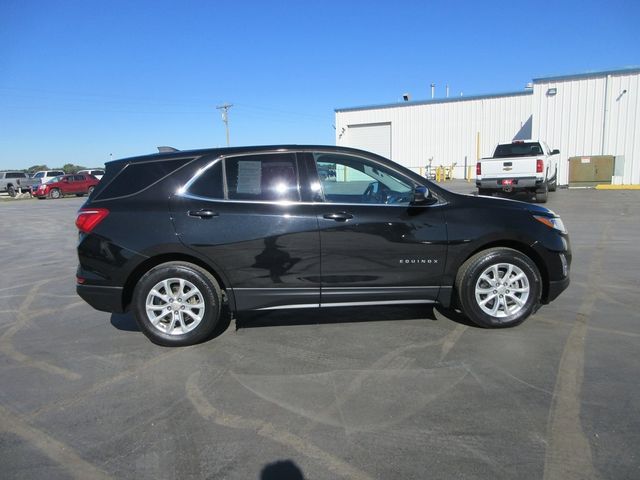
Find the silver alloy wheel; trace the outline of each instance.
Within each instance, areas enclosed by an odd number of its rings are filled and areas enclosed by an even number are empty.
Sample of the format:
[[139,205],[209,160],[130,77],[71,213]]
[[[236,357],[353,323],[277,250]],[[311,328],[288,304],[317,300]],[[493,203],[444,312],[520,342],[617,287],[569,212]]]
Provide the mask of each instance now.
[[478,278],[475,288],[475,300],[484,313],[497,318],[504,318],[518,313],[525,305],[529,297],[530,291],[529,281],[524,271],[517,266],[509,263],[499,263],[486,268]]
[[60,198],[61,195],[59,190],[57,189],[53,189],[50,194],[51,198],[56,199]]
[[182,278],[170,278],[157,283],[149,292],[146,299],[146,314],[152,325],[162,333],[172,335],[180,335],[190,332],[198,326],[204,317],[205,309],[204,297],[200,290],[192,283]]

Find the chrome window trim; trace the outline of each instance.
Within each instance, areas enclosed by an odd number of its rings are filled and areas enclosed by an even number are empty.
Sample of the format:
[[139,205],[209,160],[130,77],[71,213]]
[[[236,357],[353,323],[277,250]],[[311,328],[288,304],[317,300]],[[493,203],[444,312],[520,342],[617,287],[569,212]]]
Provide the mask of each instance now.
[[[190,199],[205,201],[248,204],[262,204],[287,206],[298,205],[354,206],[398,207],[403,208],[432,207],[440,207],[449,204],[442,196],[437,196],[438,202],[431,205],[404,205],[359,203],[343,203],[290,201],[242,200],[223,198],[221,199],[190,194],[188,189],[199,177],[216,163],[225,159],[246,156],[252,156],[264,154],[289,153],[294,154],[296,158],[298,193],[301,199],[300,170],[299,160],[296,155],[299,153],[316,153],[339,154],[367,160],[390,170],[404,178],[408,179],[415,187],[419,185],[403,173],[374,159],[360,155],[335,150],[302,148],[294,150],[282,149],[273,149],[257,152],[250,152],[234,154],[225,154],[219,155],[197,171],[185,184],[176,191],[176,195]],[[225,166],[223,161],[223,189],[225,197],[228,197]],[[313,161],[315,166],[315,157]]]

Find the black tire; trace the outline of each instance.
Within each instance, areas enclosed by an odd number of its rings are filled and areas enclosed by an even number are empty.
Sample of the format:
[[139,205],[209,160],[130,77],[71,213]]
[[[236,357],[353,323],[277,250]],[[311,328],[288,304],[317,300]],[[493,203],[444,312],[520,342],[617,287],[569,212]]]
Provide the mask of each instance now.
[[544,182],[542,186],[535,191],[536,201],[536,202],[541,203],[546,203],[548,198],[549,187],[547,183],[548,182]]
[[557,167],[556,169],[553,181],[549,183],[549,192],[555,192],[557,189],[557,184],[558,180],[557,175]]
[[9,185],[7,188],[8,195],[11,197],[15,197],[16,195],[16,191],[14,186],[13,185]]
[[[521,323],[537,310],[540,300],[542,289],[540,273],[536,265],[529,257],[514,249],[502,247],[497,247],[482,251],[472,256],[459,268],[455,283],[456,293],[459,305],[463,313],[475,324],[489,328],[502,328],[515,326]],[[492,285],[485,281],[486,276],[480,277],[489,269],[494,267],[505,276],[510,272],[508,265],[512,265],[514,271],[509,278],[514,283]],[[514,301],[516,287],[521,296],[517,297],[521,301],[525,295],[519,291],[525,289],[525,279],[514,280],[519,276],[519,272],[523,273],[526,278],[526,286],[528,293],[521,306]],[[498,310],[493,315],[485,311],[481,305],[489,296],[493,296],[494,300],[485,303],[485,308],[490,309],[498,303]],[[518,308],[513,314],[509,313],[509,308]],[[491,292],[481,293],[483,290],[497,288]],[[511,305],[506,307],[510,301]]]
[[[132,308],[138,324],[145,335],[154,343],[164,346],[185,346],[197,344],[207,339],[211,336],[219,322],[222,299],[221,291],[217,281],[211,274],[202,268],[193,264],[185,262],[169,262],[157,266],[148,271],[137,283],[134,292],[132,302]],[[177,291],[173,289],[176,280],[183,280],[193,285],[197,291],[197,302],[204,305],[202,314],[196,309],[201,319],[194,327],[186,323],[193,322],[193,317],[183,315],[179,309],[188,303],[181,304],[177,303],[180,298],[171,297],[172,303],[159,299],[159,306],[155,311],[164,312],[164,305],[169,305],[163,317],[161,312],[156,318],[161,318],[155,327],[147,313],[147,298],[159,283],[171,280],[169,287],[175,295]],[[193,328],[184,333],[175,333],[178,328]],[[172,324],[174,329],[172,334],[166,332]],[[166,289],[157,291],[166,293]]]
[[493,190],[489,189],[478,188],[478,195],[485,196],[490,196],[492,195],[492,191]]
[[50,191],[49,196],[52,199],[58,199],[62,197],[60,190],[56,188],[55,188]]
[[82,193],[77,193],[76,196],[78,197],[82,197],[85,195]]

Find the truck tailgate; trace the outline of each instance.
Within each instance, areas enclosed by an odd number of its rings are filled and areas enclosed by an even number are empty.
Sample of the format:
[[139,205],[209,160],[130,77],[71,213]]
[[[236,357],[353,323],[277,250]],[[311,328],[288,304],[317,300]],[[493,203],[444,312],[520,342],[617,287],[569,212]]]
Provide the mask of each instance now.
[[482,177],[486,179],[489,178],[504,178],[530,176],[535,176],[537,156],[530,156],[526,157],[515,157],[499,158],[495,159],[491,158],[486,158],[481,160]]

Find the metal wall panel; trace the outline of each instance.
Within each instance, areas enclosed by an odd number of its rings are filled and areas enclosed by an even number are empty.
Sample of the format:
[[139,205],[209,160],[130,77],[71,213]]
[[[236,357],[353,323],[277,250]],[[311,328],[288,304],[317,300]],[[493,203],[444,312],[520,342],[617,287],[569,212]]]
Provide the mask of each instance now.
[[[640,84],[640,76],[638,72],[625,73],[617,72],[576,78],[542,79],[534,81],[533,108],[533,136],[547,141],[551,148],[559,148],[561,152],[559,179],[561,184],[568,183],[568,158],[578,156],[612,155],[626,158],[622,182],[626,184],[640,184],[640,124],[638,118],[640,107],[638,91]],[[555,89],[555,95],[550,95],[550,89]]]
[[[416,105],[410,104],[336,112],[336,144],[344,146],[356,146],[350,136],[354,126],[387,123],[391,124],[391,158],[398,163],[418,171],[427,165],[429,159],[433,158],[432,167],[456,164],[456,177],[463,178],[465,156],[470,167],[475,167],[478,133],[480,141],[480,157],[490,156],[498,143],[511,140],[524,130],[529,138],[531,110],[531,95],[514,94],[510,95],[476,99],[427,102]],[[360,148],[367,148],[358,139],[356,144]]]

